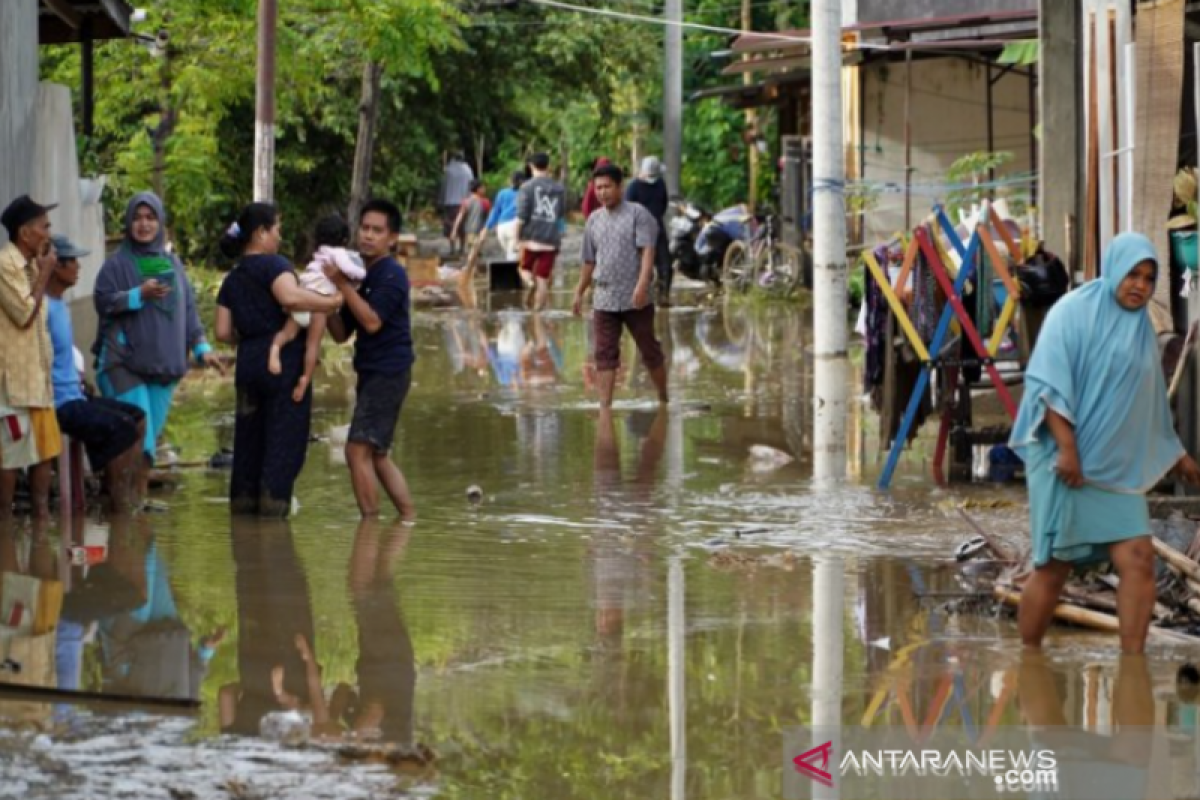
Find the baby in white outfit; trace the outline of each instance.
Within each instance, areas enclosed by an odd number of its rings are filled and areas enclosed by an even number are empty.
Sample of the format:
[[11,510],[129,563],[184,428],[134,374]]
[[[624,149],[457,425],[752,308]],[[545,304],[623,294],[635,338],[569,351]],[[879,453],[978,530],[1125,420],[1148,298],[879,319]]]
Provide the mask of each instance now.
[[[307,290],[326,296],[333,296],[338,290],[323,272],[325,264],[333,264],[355,285],[366,277],[366,270],[359,255],[346,249],[350,236],[349,228],[340,217],[329,217],[318,224],[316,232],[317,247],[312,260],[298,278],[300,285]],[[296,402],[302,401],[312,380],[319,359],[321,343],[325,328],[325,315],[316,315],[315,320],[310,312],[294,312],[274,338],[269,352],[268,369],[273,374],[282,374],[281,352],[283,348],[297,337],[302,329],[308,328],[303,372],[293,392],[292,398]]]

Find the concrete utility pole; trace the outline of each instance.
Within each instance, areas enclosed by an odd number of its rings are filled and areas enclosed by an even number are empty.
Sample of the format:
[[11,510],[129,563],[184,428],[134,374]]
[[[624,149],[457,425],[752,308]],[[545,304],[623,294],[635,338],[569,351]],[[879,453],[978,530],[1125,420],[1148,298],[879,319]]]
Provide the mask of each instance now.
[[844,357],[847,352],[847,272],[844,192],[845,164],[842,123],[843,119],[840,3],[836,0],[814,0],[812,7],[812,73],[814,228],[815,352],[818,357]]
[[[813,662],[811,700],[811,725],[814,735],[813,747],[832,740],[834,753],[841,753],[840,737],[842,721],[844,642],[844,609],[845,605],[844,564],[840,557],[819,556],[813,559],[812,641],[813,647]],[[826,787],[817,783],[813,788],[812,797],[816,800],[832,800],[841,796],[837,786]]]
[[839,0],[814,0],[812,7],[813,56],[812,87],[814,271],[814,479],[836,481],[846,478],[847,453],[848,325],[845,208],[844,203],[845,161],[842,127],[841,60],[841,13]]
[[[749,107],[744,111],[746,132],[748,168],[748,191],[747,204],[752,213],[757,208],[757,193],[759,169],[759,161],[757,121],[757,110],[753,107]],[[741,17],[741,28],[746,33],[753,32],[753,15],[752,0],[742,0]],[[750,87],[753,83],[753,75],[747,71],[743,76],[743,84]],[[746,55],[743,60],[749,60],[750,56]]]
[[665,175],[670,197],[678,197],[681,190],[680,180],[682,156],[682,121],[683,87],[682,72],[683,50],[683,0],[666,0],[665,4],[663,122],[663,135]]
[[275,154],[275,72],[277,0],[259,0],[258,15],[258,45],[257,68],[254,176],[254,200],[264,202],[272,202]]

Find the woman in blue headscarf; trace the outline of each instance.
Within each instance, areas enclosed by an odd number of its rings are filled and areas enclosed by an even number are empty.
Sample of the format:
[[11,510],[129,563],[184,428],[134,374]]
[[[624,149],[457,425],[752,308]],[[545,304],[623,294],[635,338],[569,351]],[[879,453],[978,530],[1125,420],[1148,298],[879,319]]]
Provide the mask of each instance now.
[[1159,265],[1151,242],[1142,234],[1126,233],[1115,238],[1104,255],[1101,277],[1068,294],[1048,314],[1025,376],[1025,392],[1010,443],[1026,462],[1029,489],[1034,571],[1023,591],[1018,623],[1024,645],[1038,649],[1048,628],[1061,591],[1073,568],[1111,559],[1119,573],[1118,606],[1120,640],[1123,652],[1142,653],[1155,600],[1154,560],[1146,493],[1172,470],[1189,483],[1200,485],[1200,467],[1185,451],[1174,429],[1154,331],[1148,312]]
[[117,251],[103,264],[94,286],[94,302],[99,318],[99,331],[93,351],[96,355],[97,384],[102,394],[140,407],[146,415],[145,456],[139,475],[138,489],[144,499],[149,466],[154,463],[158,438],[165,426],[175,386],[189,371],[189,355],[202,365],[221,368],[208,343],[196,307],[194,292],[182,263],[166,249],[166,214],[161,200],[151,192],[137,194],[127,206],[124,222],[125,239]]

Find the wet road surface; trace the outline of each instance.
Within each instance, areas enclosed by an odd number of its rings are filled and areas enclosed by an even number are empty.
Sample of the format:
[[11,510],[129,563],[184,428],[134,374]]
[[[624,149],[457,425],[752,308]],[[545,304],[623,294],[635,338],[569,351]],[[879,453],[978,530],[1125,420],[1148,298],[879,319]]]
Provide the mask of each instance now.
[[[1,682],[95,693],[93,702],[0,695],[0,797],[156,797],[767,798],[780,797],[782,729],[811,719],[816,608],[833,608],[845,627],[840,707],[846,724],[1024,725],[1017,684],[1044,687],[1038,703],[1063,709],[1067,723],[1109,726],[1118,656],[1111,637],[1057,630],[1046,664],[1022,663],[1012,623],[971,599],[951,554],[971,532],[949,509],[965,498],[1003,502],[975,515],[991,530],[1017,542],[1026,534],[1021,491],[987,486],[933,489],[919,441],[888,495],[870,488],[879,466],[874,416],[852,402],[849,482],[835,487],[812,485],[809,312],[775,307],[712,308],[684,303],[659,319],[671,370],[673,405],[660,411],[641,367],[625,371],[613,414],[603,416],[589,393],[587,327],[560,310],[537,319],[514,309],[421,312],[414,323],[419,362],[395,453],[419,504],[416,526],[359,521],[339,451],[352,400],[348,361],[331,348],[326,378],[318,382],[313,445],[298,490],[300,509],[290,522],[229,521],[223,472],[185,466],[166,513],[80,522],[71,530],[0,529],[5,611],[22,591],[46,614],[39,628],[0,630]],[[184,384],[167,434],[184,464],[199,463],[232,439],[232,387],[206,376]],[[1194,708],[1175,697],[1174,669],[1187,654],[1159,648],[1151,654],[1149,687],[1163,724],[1195,726]],[[845,572],[839,597],[814,594],[814,558]],[[68,548],[81,544],[93,566],[71,566]],[[66,590],[55,616],[54,579]]]

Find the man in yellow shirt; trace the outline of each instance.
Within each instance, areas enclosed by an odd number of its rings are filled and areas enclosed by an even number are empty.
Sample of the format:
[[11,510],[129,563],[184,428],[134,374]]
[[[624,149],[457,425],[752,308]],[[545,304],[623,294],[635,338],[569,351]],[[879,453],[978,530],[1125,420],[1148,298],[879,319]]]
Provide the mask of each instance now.
[[51,372],[53,356],[43,296],[57,260],[50,239],[49,206],[41,206],[26,195],[15,199],[0,215],[0,222],[8,231],[9,243],[0,249],[0,518],[12,515],[18,471],[28,469],[34,516],[48,518],[51,462],[61,451],[61,438],[55,414]]

